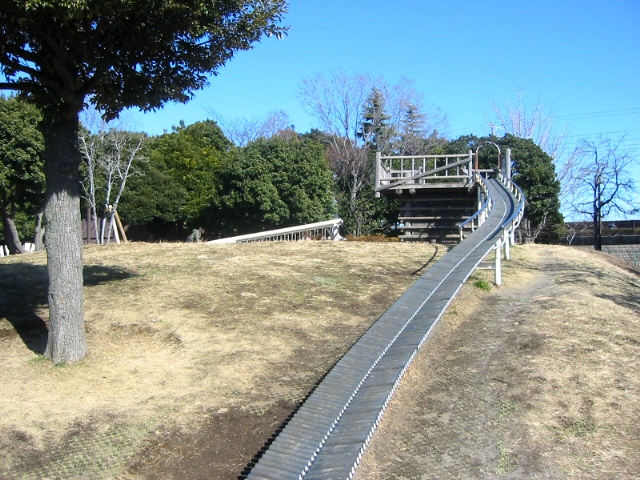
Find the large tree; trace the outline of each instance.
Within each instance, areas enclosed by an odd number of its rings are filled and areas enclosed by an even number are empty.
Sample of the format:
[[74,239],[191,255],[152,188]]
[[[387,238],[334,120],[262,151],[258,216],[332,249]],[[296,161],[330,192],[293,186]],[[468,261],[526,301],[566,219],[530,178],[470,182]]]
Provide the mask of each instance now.
[[238,50],[248,49],[265,34],[281,35],[285,29],[279,24],[286,9],[286,0],[62,0],[4,0],[0,12],[0,72],[7,80],[0,83],[0,89],[20,91],[43,112],[42,129],[45,141],[46,203],[45,213],[46,243],[48,261],[50,332],[45,355],[56,363],[81,359],[87,352],[84,318],[79,184],[81,156],[78,146],[79,114],[89,101],[108,118],[116,117],[122,109],[130,107],[152,110],[160,107],[167,101],[188,101],[195,90],[205,86],[209,74],[217,72]]
[[139,167],[139,175],[132,176],[123,195],[120,212],[124,221],[138,225],[145,224],[152,235],[164,232],[170,237],[183,234],[185,229],[204,227],[208,230],[209,226],[204,224],[206,211],[216,195],[218,172],[223,157],[232,145],[215,122],[211,119],[186,126],[182,123],[178,126],[173,127],[173,131],[147,139],[143,154],[147,160]]
[[363,106],[362,122],[357,137],[363,140],[364,144],[370,151],[374,152],[379,151],[385,154],[392,153],[393,144],[396,137],[396,130],[394,125],[390,122],[391,120],[386,104],[387,100],[383,94],[377,87],[373,87]]
[[21,223],[29,222],[30,237],[34,235],[33,220],[42,208],[44,197],[44,186],[43,155],[44,145],[42,136],[37,127],[41,117],[40,112],[35,107],[16,98],[6,98],[0,95],[0,215],[2,219],[4,239],[11,253],[25,253],[20,237]]

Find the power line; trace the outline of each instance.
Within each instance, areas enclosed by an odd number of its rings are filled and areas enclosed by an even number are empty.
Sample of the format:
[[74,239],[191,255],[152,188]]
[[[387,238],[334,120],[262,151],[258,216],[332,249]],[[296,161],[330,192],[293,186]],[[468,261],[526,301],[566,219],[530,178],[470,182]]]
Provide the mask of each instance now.
[[608,110],[596,112],[588,112],[576,114],[568,114],[551,116],[551,118],[555,118],[580,119],[595,118],[607,116],[614,116],[625,115],[640,114],[640,107],[635,107],[631,108],[612,110]]
[[[640,107],[631,107],[629,108],[625,108],[613,110],[602,110],[595,112],[571,113],[560,115],[550,115],[549,118],[557,119],[582,120],[591,118],[612,117],[626,115],[636,115],[640,114]],[[488,126],[491,122],[486,122],[480,123],[466,127],[453,129],[451,133],[466,131],[471,131],[476,128]],[[607,132],[610,133],[620,133],[618,132]],[[595,134],[587,134],[590,135],[598,135],[597,133]],[[570,135],[572,137],[579,135]]]
[[629,130],[621,130],[605,132],[599,132],[587,134],[579,134],[567,135],[566,138],[585,137],[595,136],[600,135],[605,135],[622,133],[627,134],[625,133],[631,132],[640,131],[640,129],[633,129]]
[[[556,119],[578,120],[614,116],[632,115],[640,114],[640,107],[632,107],[630,108],[579,113],[558,115],[551,115],[547,118]],[[460,132],[472,132],[474,129],[482,127],[488,127],[491,122],[485,122],[466,127],[454,129],[448,133],[453,134]],[[584,134],[568,135],[567,138],[576,137],[581,137],[630,132],[639,130],[638,128],[633,130],[623,130],[608,132],[603,132],[588,134]]]
[[474,130],[472,129],[483,127],[485,127],[489,125],[488,123],[481,123],[479,124],[474,125],[467,127],[459,128],[452,131],[449,133],[464,132],[462,131],[470,132]]

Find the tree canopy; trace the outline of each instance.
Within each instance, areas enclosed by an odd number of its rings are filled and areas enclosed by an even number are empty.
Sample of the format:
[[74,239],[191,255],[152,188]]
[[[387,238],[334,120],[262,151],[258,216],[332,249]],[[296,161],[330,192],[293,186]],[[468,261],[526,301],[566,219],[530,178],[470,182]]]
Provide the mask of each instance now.
[[313,140],[304,138],[283,138],[276,136],[269,139],[261,139],[231,153],[225,160],[220,171],[218,198],[211,211],[211,221],[222,236],[227,236],[248,233],[326,220],[335,215],[335,200],[333,192],[333,179],[325,154],[325,146]]
[[80,111],[87,96],[97,109],[114,118],[122,109],[135,106],[147,110],[158,108],[168,101],[188,101],[192,92],[206,85],[208,75],[221,67],[239,50],[247,50],[264,35],[282,35],[286,29],[279,24],[286,7],[285,0],[225,0],[213,2],[200,0],[56,0],[5,0],[0,15],[0,63],[12,89],[31,93],[38,104],[49,108],[67,104]]
[[[447,153],[464,153],[470,150],[477,152],[478,148],[487,142],[492,142],[500,148],[503,156],[505,148],[511,148],[512,172],[513,179],[523,190],[526,202],[525,215],[520,227],[522,236],[531,240],[550,241],[556,241],[560,238],[564,224],[564,220],[560,210],[560,183],[557,179],[554,164],[552,158],[530,139],[523,139],[506,133],[503,137],[485,137],[481,138],[471,135],[462,136],[452,142],[443,149]],[[498,150],[494,147],[479,149],[479,167],[483,169],[498,168]]]
[[3,239],[12,253],[22,253],[24,250],[21,243],[21,238],[34,237],[34,226],[33,217],[44,201],[43,140],[41,132],[36,128],[42,117],[37,108],[14,97],[8,99],[0,95],[0,212],[3,224]]
[[204,226],[206,211],[217,194],[218,174],[223,157],[232,145],[212,119],[187,126],[181,123],[170,132],[147,140],[143,154],[147,160],[139,166],[139,172],[130,179],[121,204],[121,216],[125,222],[140,225],[145,223],[158,226],[163,229],[186,226],[197,227]]
[[281,21],[287,7],[286,0],[95,0],[4,0],[0,12],[0,73],[4,77],[0,89],[18,91],[43,112],[42,130],[45,143],[44,159],[46,180],[45,237],[48,258],[50,331],[45,355],[56,363],[81,359],[86,355],[87,349],[84,321],[82,265],[82,238],[80,218],[80,176],[81,154],[78,147],[79,113],[89,101],[109,119],[116,117],[122,109],[134,106],[146,111],[158,108],[168,101],[186,102],[196,90],[206,86],[209,74],[215,74],[237,51],[248,49],[264,35],[282,35],[286,30]]

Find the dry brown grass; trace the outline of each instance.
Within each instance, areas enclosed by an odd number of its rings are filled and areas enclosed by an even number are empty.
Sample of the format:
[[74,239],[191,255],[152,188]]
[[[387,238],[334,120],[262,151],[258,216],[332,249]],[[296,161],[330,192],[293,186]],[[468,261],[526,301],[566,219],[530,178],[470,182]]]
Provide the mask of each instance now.
[[[200,447],[203,458],[211,458],[211,447],[191,439],[202,427],[205,441],[224,424],[230,452],[247,439],[238,432],[238,422],[265,418],[278,404],[282,412],[299,402],[338,358],[422,271],[435,252],[434,246],[399,243],[294,243],[230,245],[182,244],[136,244],[86,248],[85,293],[90,355],[77,364],[55,367],[34,352],[43,347],[33,330],[47,319],[44,256],[40,254],[0,258],[0,478],[99,479],[180,478]],[[436,478],[464,478],[465,459],[453,459],[451,441],[461,442],[474,436],[488,452],[481,465],[492,478],[640,478],[640,435],[636,424],[640,407],[640,314],[640,277],[600,254],[572,248],[529,245],[515,248],[512,261],[505,264],[504,286],[485,292],[466,284],[406,375],[361,468],[361,478],[416,478],[428,471]],[[267,420],[255,447],[240,455],[234,468],[203,464],[201,478],[237,478],[217,472],[238,472],[278,425]],[[459,469],[426,454],[437,446],[438,436],[446,455]],[[138,469],[126,469],[136,452],[144,452]],[[468,396],[455,405],[458,390]],[[503,315],[494,315],[497,305],[505,309]],[[418,462],[414,474],[407,473],[413,462]],[[214,460],[225,462],[227,452]],[[480,420],[476,428],[467,422]]]
[[640,437],[637,421],[640,414],[640,275],[614,264],[604,255],[576,248],[528,248],[515,266],[529,270],[544,268],[551,272],[554,283],[551,289],[535,298],[535,325],[529,327],[545,337],[542,352],[529,359],[527,371],[529,378],[542,380],[534,391],[535,407],[522,413],[523,421],[530,425],[532,437],[570,478],[633,478],[640,475]]
[[[118,469],[150,433],[159,429],[192,428],[210,413],[236,407],[260,410],[282,399],[302,399],[316,381],[413,280],[423,265],[437,253],[432,245],[306,242],[231,245],[134,243],[85,249],[85,290],[86,318],[90,355],[82,361],[72,365],[54,366],[33,352],[13,330],[25,329],[26,323],[47,320],[45,258],[42,253],[0,259],[0,328],[6,333],[0,337],[0,477],[17,469],[28,478],[44,473],[52,478],[68,478],[85,473],[90,478],[109,478],[103,469],[90,474],[85,470],[99,461],[108,432],[114,432],[113,449],[107,455]],[[55,468],[27,467],[36,463],[57,463]],[[305,366],[298,365],[300,357],[308,361]]]
[[395,478],[509,478],[623,479],[640,478],[640,430],[637,425],[640,408],[640,273],[605,255],[588,250],[554,246],[525,245],[514,249],[512,261],[505,264],[504,285],[486,293],[467,283],[449,309],[434,334],[407,373],[363,461],[357,478],[372,480]]

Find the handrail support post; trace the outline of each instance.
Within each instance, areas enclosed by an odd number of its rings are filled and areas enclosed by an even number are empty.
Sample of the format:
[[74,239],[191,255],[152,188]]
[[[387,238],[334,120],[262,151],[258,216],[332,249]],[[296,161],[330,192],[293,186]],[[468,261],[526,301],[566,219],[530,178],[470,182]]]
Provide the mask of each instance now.
[[375,158],[375,194],[375,198],[380,198],[381,195],[379,191],[377,190],[380,186],[380,180],[381,174],[380,176],[381,164],[381,152],[377,150]]
[[505,260],[508,261],[510,260],[510,243],[509,238],[510,236],[508,230],[504,230],[503,238],[502,242],[504,245],[504,252]]
[[501,263],[501,253],[502,247],[500,240],[495,249],[495,281],[494,283],[498,286],[502,284]]

